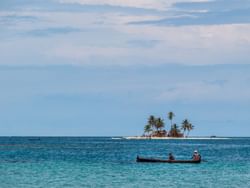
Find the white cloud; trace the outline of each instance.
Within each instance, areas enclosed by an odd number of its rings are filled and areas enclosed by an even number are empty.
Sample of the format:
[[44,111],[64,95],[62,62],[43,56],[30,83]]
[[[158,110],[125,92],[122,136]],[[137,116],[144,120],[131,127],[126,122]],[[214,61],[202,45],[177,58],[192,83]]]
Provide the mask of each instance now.
[[85,5],[108,5],[115,6],[130,7],[139,8],[150,9],[165,10],[169,8],[173,3],[180,2],[206,2],[210,0],[167,0],[169,1],[163,0],[59,0],[59,2],[64,3],[77,3]]
[[126,48],[103,47],[94,47],[80,46],[68,45],[64,45],[66,46],[55,47],[57,48],[51,50],[47,52],[47,55],[49,55],[71,59],[79,63],[86,62],[90,62],[87,60],[91,60],[91,58],[99,57],[100,58],[107,58],[118,57],[128,55],[128,52]]
[[[129,58],[136,57],[141,61],[134,60],[134,62],[128,61],[127,64],[140,63],[148,64],[177,63],[191,65],[224,64],[250,63],[246,60],[250,58],[250,53],[247,52],[250,46],[250,24],[218,25],[194,26],[166,27],[146,25],[127,25],[126,23],[132,20],[146,19],[143,16],[128,16],[114,13],[103,14],[101,20],[103,24],[95,27],[94,29],[100,32],[93,34],[90,38],[93,38],[93,43],[80,43],[79,39],[85,42],[84,38],[89,38],[87,34],[85,33],[74,38],[70,38],[70,43],[63,39],[64,43],[55,50],[57,58],[60,56],[75,59],[82,63],[87,58],[95,56],[103,57],[118,58],[125,57]],[[59,17],[66,17],[64,20],[72,20],[67,17],[69,16],[72,18],[82,17],[81,21],[73,21],[74,27],[83,27],[86,25],[91,26],[90,22],[85,23],[85,19],[92,18],[93,23],[95,19],[101,17],[97,14],[88,14],[87,13],[74,15],[63,14],[53,16],[53,19],[59,19]],[[130,46],[126,46],[126,41],[137,39],[143,41],[162,41],[151,48],[134,48]],[[108,28],[108,32],[101,32]],[[147,15],[147,19],[151,18]],[[122,64],[126,63],[123,60]]]
[[[23,62],[27,63],[27,61],[19,61],[21,56],[38,58],[35,56],[47,56],[51,59],[56,58],[54,62],[60,63],[60,57],[63,61],[66,57],[69,62],[83,64],[92,57],[116,59],[115,63],[124,65],[143,64],[161,64],[176,63],[190,65],[227,64],[245,63],[249,65],[250,53],[250,24],[205,25],[191,26],[181,26],[177,27],[171,26],[166,27],[151,25],[139,25],[127,24],[127,22],[159,18],[159,16],[153,15],[130,15],[115,13],[62,12],[43,12],[26,11],[22,12],[5,12],[0,15],[33,16],[39,18],[37,22],[29,23],[20,22],[10,27],[6,26],[4,30],[11,38],[3,37],[0,46],[0,50],[7,53],[0,57],[0,63],[14,62],[15,57],[17,62]],[[83,32],[80,32],[62,35],[54,35],[47,38],[40,39],[25,35],[18,38],[18,34],[28,32],[31,30],[40,29],[53,28],[54,27],[68,27],[77,28]],[[135,40],[147,43],[147,41],[158,41],[160,42],[149,48],[143,48],[143,45],[134,47],[126,42]],[[110,64],[111,62],[103,61],[102,64]],[[34,53],[30,53],[31,46]],[[95,60],[90,63],[96,64]]]
[[144,55],[165,60],[165,63],[170,62],[177,62],[183,64],[191,64],[202,65],[207,64],[250,63],[247,61],[250,57],[250,53],[247,52],[250,46],[249,39],[250,41],[250,24],[236,24],[230,25],[218,25],[196,26],[167,27],[153,26],[121,26],[117,29],[122,32],[126,32],[133,36],[140,37],[145,39],[158,40],[162,42],[153,49]]
[[[235,101],[241,102],[244,101],[250,101],[250,89],[245,85],[241,83],[241,79],[238,79],[240,80],[229,82],[227,85],[222,87],[218,85],[214,84],[208,84],[204,82],[199,82],[197,81],[175,84],[172,89],[170,89],[163,91],[160,95],[156,97],[156,100],[165,101],[181,101],[185,102],[202,101],[221,101],[219,102],[228,101],[226,102]],[[241,88],[245,88],[243,92],[238,92],[243,89]]]

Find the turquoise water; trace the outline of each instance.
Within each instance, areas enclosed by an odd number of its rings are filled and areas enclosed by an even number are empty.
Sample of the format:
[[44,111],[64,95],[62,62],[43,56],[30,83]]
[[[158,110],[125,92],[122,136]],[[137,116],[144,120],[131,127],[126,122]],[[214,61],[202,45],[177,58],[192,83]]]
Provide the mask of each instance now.
[[[107,137],[106,138],[94,137],[90,138],[84,137],[43,137],[39,139],[26,137],[0,137],[0,188],[16,188],[23,187],[27,188],[40,187],[49,187],[54,188],[69,187],[73,187],[77,188],[82,187],[190,187],[194,188],[207,187],[218,187],[222,188],[235,187],[250,187],[250,138],[236,138],[225,140],[113,140]],[[144,156],[157,157],[165,158],[169,151],[173,152],[178,159],[190,159],[193,149],[197,149],[201,152],[203,159],[207,161],[200,164],[164,164],[136,163],[135,160],[137,154]]]

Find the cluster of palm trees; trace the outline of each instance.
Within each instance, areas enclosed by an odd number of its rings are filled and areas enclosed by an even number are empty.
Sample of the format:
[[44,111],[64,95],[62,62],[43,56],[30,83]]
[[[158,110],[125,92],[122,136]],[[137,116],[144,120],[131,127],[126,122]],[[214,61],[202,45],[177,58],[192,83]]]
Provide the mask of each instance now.
[[182,124],[180,129],[175,122],[173,125],[173,122],[172,122],[175,115],[173,112],[169,112],[168,115],[168,119],[170,120],[171,124],[170,130],[168,131],[165,130],[165,124],[163,119],[159,117],[160,118],[156,118],[156,117],[152,115],[148,118],[148,122],[146,126],[145,124],[144,131],[144,135],[147,136],[164,137],[168,136],[169,137],[188,137],[190,131],[194,129],[194,126],[190,123],[188,119],[183,120]]

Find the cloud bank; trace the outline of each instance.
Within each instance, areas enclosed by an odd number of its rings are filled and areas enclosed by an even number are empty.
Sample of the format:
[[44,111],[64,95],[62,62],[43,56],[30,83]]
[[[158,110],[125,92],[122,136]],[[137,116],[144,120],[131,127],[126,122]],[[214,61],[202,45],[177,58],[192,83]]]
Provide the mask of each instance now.
[[[199,0],[176,0],[166,1],[142,0],[136,1],[108,0],[104,1],[96,0],[79,0],[41,1],[33,2],[28,0],[22,3],[13,0],[12,3],[5,4],[6,10],[0,10],[0,23],[2,27],[0,34],[1,43],[0,50],[6,53],[0,57],[0,64],[40,64],[59,64],[90,65],[141,65],[177,64],[192,65],[239,64],[249,64],[250,32],[250,17],[249,13],[250,3],[243,1],[236,6],[235,0],[224,1],[218,0],[213,1]],[[32,61],[38,59],[42,61]],[[141,13],[137,14],[135,10]]]
[[167,0],[169,1],[161,0],[156,0],[158,1],[152,0],[135,0],[137,1],[131,0],[125,0],[127,1],[121,0],[59,0],[59,2],[64,3],[76,3],[84,5],[109,5],[113,6],[130,7],[140,8],[147,9],[166,10],[171,7],[172,4],[179,2],[205,2],[209,0],[181,0],[183,1],[177,0]]

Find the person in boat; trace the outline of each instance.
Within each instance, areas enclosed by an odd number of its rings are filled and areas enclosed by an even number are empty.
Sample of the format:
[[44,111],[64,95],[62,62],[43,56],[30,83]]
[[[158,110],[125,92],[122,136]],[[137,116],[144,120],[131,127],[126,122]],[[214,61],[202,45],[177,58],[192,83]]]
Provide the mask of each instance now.
[[195,151],[194,149],[194,153],[193,154],[192,159],[197,161],[200,160],[201,160],[201,156],[196,149]]
[[175,158],[172,153],[169,153],[169,158],[167,159],[171,160],[175,160]]

